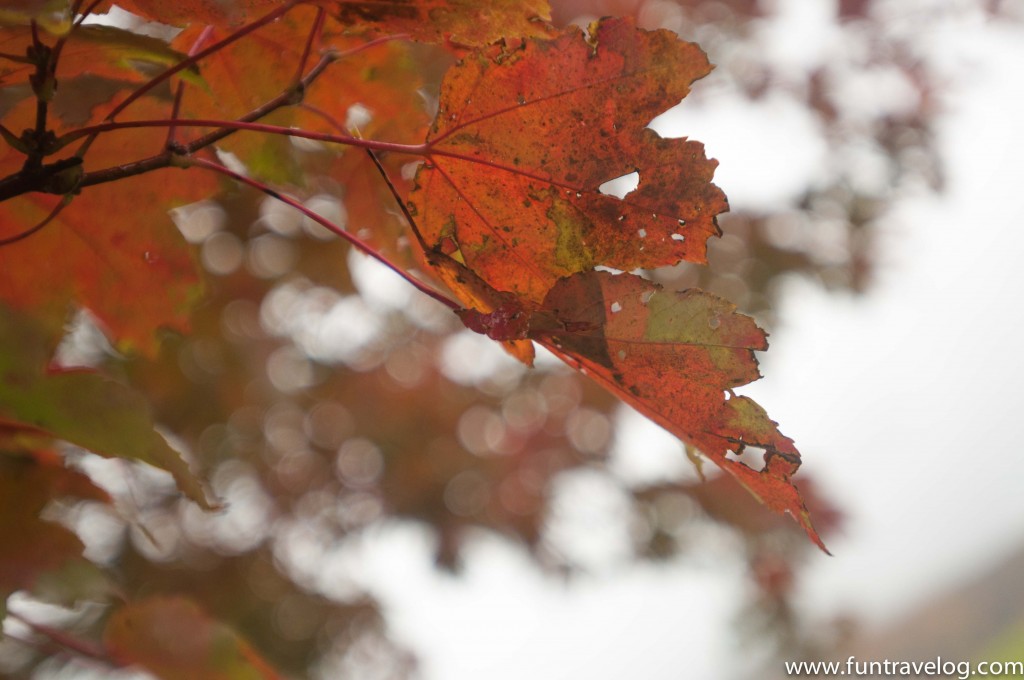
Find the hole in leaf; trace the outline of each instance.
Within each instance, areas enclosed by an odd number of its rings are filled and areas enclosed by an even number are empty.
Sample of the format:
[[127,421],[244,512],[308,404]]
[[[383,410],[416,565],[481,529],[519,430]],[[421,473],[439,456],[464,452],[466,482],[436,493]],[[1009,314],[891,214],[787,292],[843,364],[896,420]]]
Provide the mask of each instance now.
[[733,450],[734,458],[738,461],[743,463],[756,470],[760,470],[763,466],[764,462],[765,449],[754,446],[738,446],[739,451]]
[[611,304],[610,309],[612,313],[617,313],[621,311],[622,310],[622,306],[620,302],[616,301]]
[[634,172],[615,178],[601,184],[598,188],[600,193],[622,199],[629,193],[638,187],[639,181],[639,173],[634,171]]
[[685,236],[681,234],[672,234],[671,237],[672,240],[680,241],[684,241],[685,240]]
[[345,127],[350,130],[358,130],[369,124],[373,119],[373,113],[371,109],[361,103],[355,103],[349,107],[346,113]]

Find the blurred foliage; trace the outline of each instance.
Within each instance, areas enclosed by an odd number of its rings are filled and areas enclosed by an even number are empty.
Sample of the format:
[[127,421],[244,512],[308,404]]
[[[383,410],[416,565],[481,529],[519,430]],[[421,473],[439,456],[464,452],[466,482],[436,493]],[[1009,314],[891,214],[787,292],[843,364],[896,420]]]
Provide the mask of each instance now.
[[[543,359],[529,371],[465,329],[454,315],[385,274],[311,221],[255,192],[231,187],[215,199],[176,209],[175,219],[206,271],[205,294],[187,335],[166,334],[155,357],[121,356],[109,347],[88,314],[80,313],[55,356],[64,365],[99,366],[149,395],[155,419],[203,472],[227,510],[207,514],[177,495],[167,477],[137,464],[105,461],[69,448],[64,456],[114,497],[89,486],[88,500],[50,502],[46,517],[60,521],[38,537],[77,543],[63,525],[78,532],[97,571],[55,582],[5,569],[0,586],[29,600],[64,603],[54,625],[86,640],[99,640],[104,599],[186,594],[212,616],[230,624],[276,667],[294,676],[409,678],[416,662],[391,642],[377,606],[337,557],[366,530],[393,522],[413,522],[435,533],[439,565],[457,570],[463,544],[480,528],[519,543],[542,568],[567,572],[602,568],[578,557],[557,527],[560,484],[575,475],[598,475],[625,502],[632,560],[671,560],[698,549],[709,534],[721,537],[748,566],[755,593],[749,617],[790,653],[821,638],[803,629],[789,600],[810,547],[795,524],[766,511],[728,477],[686,474],[658,483],[634,483],[616,475],[613,448],[628,454],[632,443],[615,438],[621,408],[616,400],[558,362]],[[702,45],[718,68],[687,100],[687,106],[714,107],[719,98],[785,96],[808,110],[828,147],[823,170],[798,198],[771,211],[736,210],[720,220],[725,237],[710,244],[710,266],[680,265],[651,275],[671,289],[698,286],[723,295],[771,326],[788,275],[811,277],[830,290],[862,292],[870,285],[878,232],[895,201],[910,191],[941,191],[943,171],[934,143],[944,84],[914,42],[914,33],[890,21],[894,2],[842,0],[833,9],[842,48],[800,70],[758,59],[774,3],[743,0],[704,2],[653,0],[559,0],[552,4],[557,24],[609,15],[634,15],[646,28],[665,26]],[[391,200],[362,153],[276,140],[273,159],[282,179],[301,177],[305,204],[358,234],[378,239],[382,250],[414,266],[397,207],[370,211],[366,203]],[[386,138],[424,127],[448,55],[418,47],[414,59],[397,52],[373,68],[394,69],[403,87],[410,83],[409,63],[419,64],[410,129],[369,113],[370,102],[342,102],[349,119]],[[49,677],[69,668],[85,673],[93,663],[53,654],[48,637],[9,620],[0,647],[0,673],[10,677]],[[898,105],[850,100],[848,85],[870,86],[870,75],[898,79],[908,94]],[[825,537],[842,522],[806,479],[799,484]],[[32,483],[21,491],[32,495],[31,517],[43,499],[73,494]],[[4,488],[29,462],[3,456]],[[962,10],[1006,17],[1008,4],[992,1]],[[385,165],[401,184],[402,159],[385,158]],[[309,100],[324,107],[340,105],[316,91]],[[238,146],[242,155],[270,151]]]

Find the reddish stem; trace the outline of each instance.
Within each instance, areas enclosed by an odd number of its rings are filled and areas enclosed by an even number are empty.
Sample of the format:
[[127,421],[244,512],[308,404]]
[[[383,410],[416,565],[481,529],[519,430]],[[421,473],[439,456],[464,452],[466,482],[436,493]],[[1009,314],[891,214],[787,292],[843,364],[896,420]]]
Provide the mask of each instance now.
[[4,247],[13,244],[31,236],[42,229],[60,214],[67,205],[71,202],[71,198],[65,198],[59,202],[49,214],[41,222],[26,230],[12,236],[0,239],[0,247]]
[[64,648],[85,657],[101,661],[113,666],[120,667],[121,665],[108,657],[102,647],[93,643],[82,640],[62,630],[42,624],[36,623],[13,611],[7,611],[8,616],[19,621],[32,630]]
[[301,79],[306,65],[312,50],[313,44],[322,29],[325,19],[326,14],[322,7],[318,7],[316,16],[313,23],[302,53],[294,80],[298,83]]
[[[194,42],[188,53],[189,58],[195,56],[213,33],[213,26],[207,25]],[[176,89],[174,101],[172,107],[171,118],[177,120],[182,100],[184,95],[185,81],[179,81]],[[164,148],[169,148],[174,145],[177,127],[173,125],[168,129],[168,133]]]
[[137,128],[170,127],[168,126],[218,128],[250,131],[282,135],[371,149],[377,151],[386,151],[416,155],[427,155],[430,150],[427,144],[414,145],[368,140],[347,135],[314,132],[293,128],[253,122],[206,119],[158,119],[120,122],[114,121],[81,128],[64,135],[57,143],[57,149],[84,136],[96,135],[108,131]]
[[423,293],[453,310],[460,308],[458,304],[411,275],[360,238],[326,219],[294,199],[275,190],[263,183],[235,172],[219,164],[200,158],[191,158],[188,162],[193,165],[205,168],[227,176],[256,189],[294,208],[350,243],[365,254],[375,259],[402,277]]
[[351,49],[338,53],[338,59],[343,59],[358,53],[364,50],[378,45],[383,44],[397,40],[405,40],[410,38],[409,34],[402,33],[383,36],[369,41]]
[[[68,133],[57,141],[57,149],[81,137],[121,129],[176,126],[185,127],[208,127],[259,132],[289,136],[362,148],[380,152],[393,152],[425,157],[440,156],[470,162],[508,172],[524,177],[544,182],[562,188],[582,192],[582,187],[557,182],[549,178],[481,158],[457,152],[434,148],[434,141],[414,145],[370,140],[341,133],[335,134],[309,131],[293,128],[254,122],[205,119],[173,120],[147,120],[103,123],[78,129]],[[310,107],[310,111],[317,112],[314,108]]]

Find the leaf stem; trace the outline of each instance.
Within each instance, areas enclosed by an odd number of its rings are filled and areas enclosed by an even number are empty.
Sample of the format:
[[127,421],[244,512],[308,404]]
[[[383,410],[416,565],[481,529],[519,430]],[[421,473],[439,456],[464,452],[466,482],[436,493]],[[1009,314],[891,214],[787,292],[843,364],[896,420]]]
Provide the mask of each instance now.
[[[366,148],[366,151],[381,176],[387,185],[391,193],[406,219],[408,224],[423,252],[427,253],[429,249],[413,217],[403,199],[373,149]],[[343,132],[344,128],[338,120],[327,112],[310,105],[302,105],[305,109],[321,117],[330,125],[336,129]]]
[[187,163],[217,172],[256,189],[294,208],[335,234],[346,240],[363,253],[375,259],[396,273],[423,293],[451,309],[458,309],[460,305],[411,275],[359,237],[326,219],[297,200],[270,187],[264,183],[237,173],[222,165],[200,158],[190,158]]
[[42,635],[59,646],[85,657],[103,662],[114,667],[121,667],[122,665],[109,657],[99,645],[78,638],[62,630],[32,621],[14,611],[7,610],[8,616],[19,621],[34,632]]

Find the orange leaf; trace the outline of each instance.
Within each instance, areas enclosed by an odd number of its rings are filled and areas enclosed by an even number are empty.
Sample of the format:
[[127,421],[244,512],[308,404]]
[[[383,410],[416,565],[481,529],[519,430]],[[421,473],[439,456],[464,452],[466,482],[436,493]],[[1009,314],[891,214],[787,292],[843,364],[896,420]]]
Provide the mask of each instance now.
[[547,0],[490,0],[484,4],[476,0],[313,0],[318,4],[326,8],[343,23],[353,25],[355,30],[379,34],[398,33],[408,34],[415,40],[427,42],[450,42],[457,45],[474,46],[487,44],[506,36],[550,36],[550,8]]
[[[677,437],[693,445],[775,511],[791,513],[817,545],[825,549],[813,526],[800,494],[790,479],[800,466],[800,456],[792,441],[780,433],[775,422],[750,398],[734,395],[731,389],[760,378],[754,351],[767,349],[767,338],[750,317],[735,312],[735,305],[698,289],[672,293],[638,276],[588,272],[561,279],[548,293],[542,310],[532,316],[529,335]],[[765,466],[759,472],[728,456],[729,452],[741,453],[746,446],[765,449]]]
[[[217,179],[208,173],[170,168],[85,188],[50,224],[23,240],[0,247],[0,301],[19,309],[32,309],[37,317],[47,317],[51,328],[60,329],[73,305],[90,308],[121,349],[154,353],[157,347],[156,331],[163,326],[185,331],[188,327],[190,308],[200,292],[199,279],[192,253],[168,215],[170,207],[209,196],[217,187]],[[85,171],[95,171],[130,163],[161,151],[168,133],[162,128],[117,131],[100,135],[84,158]],[[0,239],[12,237],[40,223],[57,204],[56,197],[32,193],[0,203]],[[157,100],[138,101],[130,110],[143,118],[167,116]],[[12,151],[0,161],[0,168],[18,159]]]
[[192,601],[179,597],[155,597],[126,605],[113,614],[107,624],[104,639],[111,656],[126,664],[138,664],[158,677],[167,680],[234,680],[281,677],[256,651],[250,644],[225,624],[211,618]]
[[[707,237],[719,234],[715,216],[728,208],[723,193],[710,182],[716,163],[705,158],[701,144],[683,139],[664,139],[646,127],[651,120],[688,94],[690,83],[711,71],[704,52],[667,31],[639,31],[631,21],[615,19],[592,25],[590,38],[574,27],[555,40],[536,40],[498,45],[473,53],[450,71],[443,82],[439,112],[428,136],[429,162],[419,172],[410,200],[429,248],[450,240],[464,262],[493,287],[539,303],[558,278],[603,265],[625,270],[674,264],[680,260],[705,261]],[[622,199],[601,193],[602,183],[638,171],[640,185]]]
[[162,0],[117,0],[116,4],[122,8],[143,17],[171,25],[182,26],[192,23],[219,25],[235,25],[258,17],[284,4],[284,0],[177,0],[173,3]]

